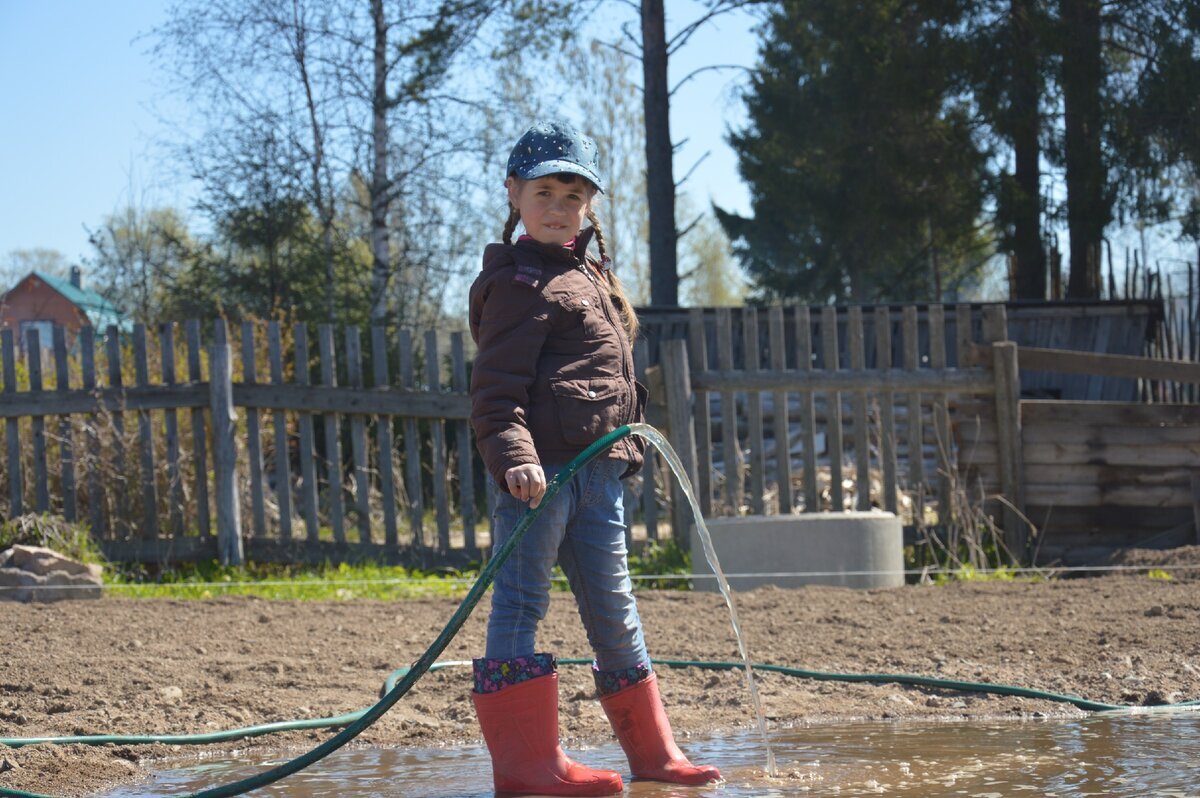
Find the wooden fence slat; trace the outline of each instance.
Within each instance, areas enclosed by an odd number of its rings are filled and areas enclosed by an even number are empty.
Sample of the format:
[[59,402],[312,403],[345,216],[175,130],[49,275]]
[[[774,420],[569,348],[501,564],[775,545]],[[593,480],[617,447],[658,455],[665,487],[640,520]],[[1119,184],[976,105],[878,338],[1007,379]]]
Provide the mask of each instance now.
[[[424,507],[422,469],[420,450],[419,425],[417,419],[412,417],[404,417],[403,430],[405,442],[405,484],[409,508],[409,521],[412,545],[418,548],[424,547]],[[416,390],[414,355],[412,338],[410,330],[400,330],[399,363],[402,387],[411,390]]]
[[[290,450],[286,411],[278,409],[272,412],[275,456],[275,490],[278,509],[279,537],[284,541],[289,541],[293,538]],[[284,382],[281,330],[278,320],[273,320],[268,323],[267,333],[268,339],[268,355],[271,384],[275,386],[282,386]]]
[[[757,516],[765,513],[765,461],[762,405],[762,395],[759,391],[749,390],[747,394],[748,434],[749,453],[750,511]],[[760,370],[759,334],[757,308],[747,306],[743,311],[743,340],[744,370],[751,375]]]
[[[694,485],[696,480],[696,465],[694,429],[692,417],[692,400],[685,340],[671,339],[661,342],[660,362],[663,369],[664,386],[667,400],[668,424],[672,444],[687,479]],[[693,522],[692,511],[679,480],[672,479],[672,537],[683,551],[690,550],[690,526]]]
[[[366,431],[366,418],[361,414],[351,414],[350,419],[350,430],[355,489],[355,511],[360,544],[371,544],[370,511],[370,482],[367,464],[368,454]],[[364,386],[362,367],[361,336],[358,326],[351,326],[345,329],[345,352],[347,360],[347,376],[350,387],[361,390]]]
[[[378,415],[376,428],[377,436],[378,468],[383,507],[385,545],[390,549],[398,548],[398,530],[396,508],[394,461],[394,440],[392,418],[389,414]],[[378,389],[390,385],[390,378],[388,372],[386,330],[380,326],[371,327],[373,376],[374,386]]]
[[[88,475],[88,495],[90,528],[93,535],[99,539],[110,538],[111,531],[106,522],[104,485],[101,479],[99,464],[96,460],[100,449],[96,414],[89,414],[85,420],[85,437],[86,457],[91,459],[87,468]],[[94,327],[88,326],[80,329],[79,340],[81,356],[82,389],[87,393],[96,389],[95,351],[96,344]]]
[[[854,438],[856,473],[856,497],[855,508],[860,511],[871,510],[870,485],[871,487],[868,429],[867,395],[856,392],[851,396],[854,420]],[[861,306],[854,305],[849,308],[847,320],[848,330],[847,336],[850,364],[851,368],[858,370],[865,369],[865,348],[863,315]]]
[[[842,400],[840,392],[832,391],[829,396],[828,419],[826,426],[830,467],[830,488],[832,511],[841,513],[844,509],[843,470],[844,446],[843,441]],[[821,309],[821,337],[825,371],[835,371],[840,368],[837,308],[830,306],[826,306]]]
[[[464,547],[469,551],[476,550],[475,533],[476,529],[475,511],[476,495],[473,475],[472,458],[472,445],[469,421],[454,421],[457,447],[460,496],[460,513],[463,525]],[[468,390],[464,339],[463,332],[453,332],[451,336],[452,376],[452,390],[466,396]]]
[[[49,511],[49,480],[44,415],[33,415],[31,419],[35,498],[34,507],[36,512],[45,513]],[[41,361],[42,346],[39,329],[33,328],[26,332],[26,359],[31,393],[41,396],[43,389],[43,375]]]
[[[725,487],[723,495],[725,515],[738,515],[743,501],[743,484],[740,446],[738,440],[738,417],[735,392],[731,389],[720,392],[722,450],[723,454]],[[730,308],[725,307],[716,309],[718,369],[730,371],[733,367],[733,349],[732,312]]]
[[[803,478],[805,501],[804,512],[820,512],[819,491],[817,471],[816,432],[815,410],[812,390],[803,390],[799,392],[800,408],[800,429],[803,448],[802,454],[804,466]],[[802,383],[812,369],[812,334],[810,309],[806,306],[795,306],[794,311],[797,368],[800,373],[798,377]]]
[[241,565],[243,561],[243,549],[237,475],[236,419],[232,390],[233,358],[224,320],[218,319],[214,326],[214,344],[209,348],[211,410],[213,445],[214,491],[216,509],[218,550],[220,562],[224,565]]
[[[261,538],[266,536],[266,518],[263,479],[264,471],[259,410],[251,407],[244,409],[248,441],[249,473],[253,535]],[[254,322],[245,319],[241,326],[241,352],[243,384],[252,385],[257,384],[257,358]]]
[[[305,521],[307,542],[315,545],[319,540],[319,513],[318,509],[319,491],[318,478],[315,450],[315,423],[312,413],[300,412],[298,416],[300,434],[299,439],[299,451],[302,483],[301,490],[302,513]],[[299,386],[308,386],[310,382],[310,361],[306,324],[299,323],[294,326],[293,334],[294,346],[294,381]]]
[[[642,513],[648,541],[656,541],[660,539],[659,520],[659,510],[657,496],[657,476],[659,472],[659,454],[654,446],[646,445],[642,473],[643,482],[642,497]],[[648,359],[648,344],[646,339],[639,337],[635,343],[633,352],[636,372],[644,373]],[[627,534],[632,540],[632,529]]]
[[[143,520],[141,534],[142,539],[154,539],[158,537],[157,505],[157,476],[155,464],[152,422],[149,410],[138,410],[139,443],[143,506]],[[145,324],[138,322],[134,327],[133,341],[135,364],[135,379],[138,387],[143,388],[149,386],[148,348]]]
[[[181,538],[185,535],[184,502],[178,422],[178,415],[176,409],[165,409],[164,414],[164,432],[166,444],[169,516],[172,538]],[[166,386],[171,387],[177,384],[175,360],[174,327],[173,322],[162,322],[159,327],[161,381]]]
[[[880,454],[883,496],[882,506],[889,512],[898,513],[894,392],[885,389],[879,393],[880,415]],[[891,321],[889,309],[885,304],[875,308],[874,314],[876,342],[876,361],[875,366],[877,370],[888,370],[892,368],[893,360]]]
[[[794,503],[790,457],[790,437],[788,403],[788,391],[776,390],[773,394],[773,432],[775,443],[777,480],[778,512],[782,514],[794,513]],[[777,371],[786,371],[785,325],[782,306],[774,305],[769,310],[768,326],[769,330],[770,367]]]
[[[106,349],[108,364],[108,386],[115,389],[122,389],[123,383],[119,330],[116,325],[111,325],[107,328]],[[114,432],[114,468],[120,479],[124,479],[129,472],[126,452],[124,414],[122,410],[116,410],[111,413]],[[127,485],[118,487],[116,491],[116,516],[113,522],[113,531],[120,537],[128,537],[130,525],[129,491]]]
[[[338,413],[324,413],[323,420],[328,505],[330,521],[335,541],[339,544],[346,544],[344,516],[340,429],[340,419]],[[337,385],[335,356],[332,324],[321,324],[318,329],[318,341],[321,383],[329,388]]]
[[[954,477],[949,412],[949,399],[946,394],[938,393],[933,396],[932,405],[938,473],[938,516],[940,525],[953,524],[955,520],[953,503]],[[927,312],[930,334],[930,367],[936,370],[945,369],[947,362],[945,340],[945,330],[944,309],[942,305],[930,305]]]
[[[450,550],[449,517],[449,502],[446,474],[445,422],[440,420],[430,420],[432,456],[431,461],[438,533],[438,549],[443,552]],[[427,330],[425,334],[425,353],[426,373],[429,392],[441,393],[440,362],[436,330]]]
[[[696,390],[694,396],[694,423],[697,442],[697,495],[702,514],[711,517],[713,510],[713,469],[710,395],[708,391]],[[688,319],[688,345],[689,369],[692,374],[702,373],[708,369],[707,344],[703,308],[690,308]]]
[[[206,416],[203,408],[193,408],[191,412],[192,436],[195,465],[195,491],[197,511],[197,521],[200,533],[203,538],[210,538],[212,533],[209,497]],[[202,371],[201,352],[201,333],[199,320],[192,319],[185,322],[185,333],[188,351],[188,378],[191,383],[200,385],[204,380]]]
[[956,367],[961,368],[984,365],[972,356],[973,348],[972,311],[970,303],[961,303],[955,306],[955,332],[957,352]]
[[[19,421],[16,417],[6,418],[6,443],[8,464],[10,516],[15,517],[23,514],[23,484],[20,454]],[[16,381],[14,335],[12,329],[6,328],[0,331],[0,345],[2,351],[4,382],[4,393],[15,396],[17,387]]]
[[[76,477],[74,456],[73,433],[71,418],[65,414],[59,417],[58,436],[63,517],[70,522],[75,522],[78,518]],[[53,341],[56,370],[56,392],[70,391],[69,360],[65,328],[56,324],[53,329]]]
[[[909,488],[912,492],[913,502],[914,524],[919,528],[924,527],[924,511],[925,505],[924,488],[925,482],[923,456],[923,434],[920,393],[914,391],[907,394],[907,433],[906,440],[908,452],[909,476]],[[917,310],[915,306],[910,305],[903,308],[902,317],[902,339],[904,368],[909,371],[916,371],[919,367],[919,334]]]

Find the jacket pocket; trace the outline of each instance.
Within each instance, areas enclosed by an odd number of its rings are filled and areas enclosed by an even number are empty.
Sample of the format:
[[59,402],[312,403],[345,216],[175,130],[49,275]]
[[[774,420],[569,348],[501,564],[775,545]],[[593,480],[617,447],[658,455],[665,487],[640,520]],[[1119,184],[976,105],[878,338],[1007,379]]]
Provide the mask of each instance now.
[[587,446],[603,435],[620,426],[627,388],[624,379],[613,377],[609,378],[575,379],[551,379],[549,384],[554,397],[563,440],[574,446]]

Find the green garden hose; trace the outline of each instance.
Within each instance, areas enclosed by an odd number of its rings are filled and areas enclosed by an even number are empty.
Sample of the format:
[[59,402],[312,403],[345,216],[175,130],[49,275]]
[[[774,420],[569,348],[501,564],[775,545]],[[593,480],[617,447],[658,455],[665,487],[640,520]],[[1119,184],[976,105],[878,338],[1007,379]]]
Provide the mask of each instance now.
[[[212,733],[188,735],[101,735],[33,738],[0,738],[0,746],[17,747],[39,744],[143,744],[158,743],[194,745],[219,743],[284,731],[344,727],[342,731],[306,753],[272,769],[229,784],[191,794],[185,798],[222,798],[239,795],[275,782],[301,770],[339,749],[379,719],[427,672],[453,666],[470,665],[468,661],[436,662],[437,656],[443,652],[490,586],[496,573],[537,516],[570,478],[589,462],[635,429],[624,425],[593,443],[550,481],[538,508],[526,511],[509,539],[497,550],[435,641],[412,665],[395,670],[385,681],[383,698],[370,708],[334,717],[272,723]],[[905,674],[846,674],[806,670],[777,665],[753,663],[752,669],[814,680],[905,684],[954,690],[1017,696],[1069,703],[1084,710],[1099,712],[1172,710],[1200,706],[1200,700],[1150,707],[1107,704],[1072,696],[1007,685],[953,680]],[[652,659],[653,664],[675,668],[693,667],[716,670],[737,670],[746,667],[742,662]],[[0,798],[55,798],[45,795],[0,787]],[[565,665],[591,664],[591,659],[559,659]]]

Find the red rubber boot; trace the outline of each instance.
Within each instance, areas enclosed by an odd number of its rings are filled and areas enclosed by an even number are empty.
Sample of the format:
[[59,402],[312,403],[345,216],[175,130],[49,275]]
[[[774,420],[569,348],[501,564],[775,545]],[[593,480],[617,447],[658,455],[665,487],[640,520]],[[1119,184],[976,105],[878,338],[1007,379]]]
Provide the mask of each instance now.
[[672,731],[662,703],[655,674],[651,673],[647,678],[599,699],[630,764],[633,775],[639,778],[690,785],[700,785],[722,779],[719,771],[716,767],[692,765],[675,744]]
[[492,759],[494,785],[497,792],[560,796],[606,796],[623,792],[623,783],[619,774],[612,771],[590,769],[568,758],[559,745],[558,714],[558,680],[555,672],[484,694],[472,692],[472,697],[483,734]]

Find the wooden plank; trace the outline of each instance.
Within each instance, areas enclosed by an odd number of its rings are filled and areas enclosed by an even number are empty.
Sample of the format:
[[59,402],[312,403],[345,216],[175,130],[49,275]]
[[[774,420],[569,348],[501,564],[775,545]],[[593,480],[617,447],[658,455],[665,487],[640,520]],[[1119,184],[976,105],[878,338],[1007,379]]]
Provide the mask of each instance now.
[[44,394],[36,398],[26,391],[11,397],[0,395],[0,418],[20,418],[35,415],[71,415],[104,411],[110,413],[175,408],[199,408],[205,405],[203,398],[207,396],[206,386],[172,386],[150,385],[143,388],[122,386],[96,389],[92,391],[72,390]]
[[[11,518],[23,514],[23,490],[20,454],[19,421],[15,416],[6,419],[6,441],[9,484],[9,511]],[[0,351],[3,363],[4,389],[4,399],[16,396],[15,348],[13,331],[8,328],[0,329]]]
[[1064,485],[1031,483],[1025,488],[1025,498],[1028,504],[1053,507],[1066,506],[1087,507],[1097,505],[1118,505],[1130,507],[1192,507],[1191,484],[1173,485],[1141,485],[1119,484],[1104,485],[1094,484]]
[[[110,388],[121,389],[123,385],[119,331],[116,325],[111,325],[107,328],[106,341],[106,349],[108,365],[108,384]],[[118,409],[111,412],[114,439],[113,443],[116,473],[123,479],[129,473],[125,443],[124,413]],[[130,515],[128,489],[119,488],[115,493],[116,512],[113,521],[113,531],[120,537],[128,536]]]
[[[781,514],[789,514],[795,512],[790,457],[790,437],[788,403],[788,392],[777,389],[773,394],[773,431],[775,443],[778,505],[777,512]],[[769,308],[768,326],[769,330],[770,366],[773,370],[782,372],[786,370],[785,326],[782,306],[774,305]]]
[[[247,447],[249,458],[249,475],[253,532],[255,537],[265,537],[267,532],[266,525],[265,499],[263,483],[264,472],[259,411],[253,407],[244,407],[247,429]],[[252,385],[257,384],[257,359],[254,322],[244,319],[241,328],[241,350],[243,385]]]
[[[724,515],[739,515],[743,500],[743,485],[740,444],[737,435],[737,411],[735,393],[729,386],[720,392],[722,451],[725,485],[723,493]],[[716,308],[717,357],[719,370],[733,373],[732,321],[731,308]]]
[[[812,390],[804,389],[799,392],[800,408],[800,433],[803,447],[802,454],[803,460],[804,512],[820,512],[816,443],[816,422]],[[810,311],[807,306],[795,306],[794,310],[797,368],[801,384],[808,388],[808,378],[812,371],[812,332]]]
[[1059,443],[1044,439],[1040,440],[1026,436],[1024,447],[1024,463],[1031,464],[1077,463],[1108,466],[1181,467],[1200,462],[1200,447],[1195,444],[1152,446],[1114,444],[1102,447],[1095,447],[1089,444]]
[[[185,533],[183,484],[178,421],[178,415],[176,409],[166,409],[164,413],[164,435],[166,448],[167,468],[168,512],[171,534],[172,538],[182,538]],[[162,322],[159,326],[160,364],[160,376],[162,384],[169,388],[177,384],[175,359],[174,326],[173,322]]]
[[1006,307],[1002,304],[991,304],[985,306],[982,311],[983,321],[983,338],[982,343],[989,344],[1000,341],[1009,340],[1007,313]]
[[[369,388],[355,389],[344,386],[308,386],[235,385],[235,394],[238,405],[263,409],[300,411],[314,413],[357,415],[396,415],[433,420],[468,420],[470,413],[470,400],[468,395],[453,393],[432,394],[426,391],[409,391],[391,388]],[[5,411],[0,403],[0,415]]]
[[[141,533],[142,539],[153,539],[158,537],[156,468],[155,461],[152,422],[149,410],[138,410],[138,420],[143,509],[143,517]],[[139,322],[134,325],[133,341],[135,364],[135,379],[138,388],[146,388],[149,384],[148,349],[145,324]]]
[[[879,393],[880,417],[880,456],[883,481],[883,508],[891,513],[898,514],[897,483],[896,441],[894,402],[894,392],[884,389]],[[875,307],[876,359],[876,370],[886,371],[891,369],[893,355],[890,311],[885,304]]]
[[[449,528],[450,524],[449,501],[446,479],[439,476],[446,473],[445,424],[442,420],[430,420],[431,438],[431,467],[434,475],[433,484],[438,534],[438,550],[447,552],[450,548]],[[425,334],[425,359],[428,388],[431,393],[441,393],[440,365],[436,330],[427,330]]]
[[[100,457],[100,449],[97,420],[94,415],[88,415],[85,421],[85,467],[88,473],[88,497],[90,530],[94,539],[103,540],[109,536],[110,530],[106,523],[104,486],[101,478]],[[95,332],[91,325],[80,329],[78,339],[81,356],[81,384],[84,392],[93,391],[96,386],[95,355]]]
[[[288,542],[293,536],[290,449],[286,412],[280,408],[272,412],[275,456],[275,490],[278,509],[278,521],[280,538]],[[268,355],[271,385],[281,387],[284,383],[283,361],[280,323],[276,320],[271,320],[268,324]]]
[[[346,542],[344,519],[343,492],[340,431],[340,420],[337,413],[325,413],[323,417],[323,423],[327,488],[327,502],[329,510],[329,517],[335,541],[342,544]],[[318,329],[319,365],[322,384],[330,388],[337,386],[335,354],[333,342],[333,326],[329,324],[321,324]]]
[[[906,443],[908,448],[909,488],[912,492],[914,519],[914,523],[919,529],[925,525],[925,480],[923,456],[923,430],[920,392],[913,390],[906,395],[907,425]],[[917,371],[919,367],[919,354],[918,323],[916,307],[909,305],[902,309],[903,365],[907,371]]]
[[1023,470],[1028,484],[1059,485],[1091,484],[1100,485],[1160,486],[1169,485],[1180,487],[1189,485],[1197,460],[1165,466],[1115,465],[1072,462],[1054,463],[1026,463]]
[[966,303],[961,303],[955,306],[956,367],[962,368],[985,365],[973,357],[974,349],[973,345],[972,312],[971,306]]
[[[454,422],[458,460],[460,514],[463,526],[465,548],[472,551],[477,548],[475,540],[476,524],[475,512],[476,495],[472,463],[473,451],[469,421],[463,420]],[[452,390],[466,395],[468,390],[464,337],[462,332],[455,332],[451,334],[452,380]]]
[[211,410],[213,447],[214,495],[216,508],[218,555],[222,565],[240,565],[243,561],[243,554],[237,476],[236,420],[232,390],[233,357],[231,348],[226,339],[225,322],[219,319],[215,322],[214,343],[209,350]]
[[[686,345],[684,340],[675,339],[662,342],[660,355],[667,401],[668,427],[672,445],[689,480],[694,486],[696,479],[697,458],[693,422],[691,413],[692,399]],[[686,551],[690,548],[690,526],[693,521],[691,509],[678,480],[672,480],[673,493],[672,536],[680,548]]]
[[[1023,403],[1022,419],[1023,437],[1026,442],[1041,442],[1052,441],[1057,444],[1086,444],[1093,449],[1102,451],[1108,446],[1141,447],[1181,447],[1193,449],[1200,445],[1200,428],[1131,426],[1112,426],[1053,424],[1044,422],[1028,423]],[[980,441],[992,443],[996,440],[995,427],[989,418],[980,426]]]
[[[420,451],[419,427],[417,419],[407,415],[402,423],[405,442],[405,481],[409,510],[409,524],[412,536],[411,544],[419,548],[424,547],[424,505]],[[399,333],[399,364],[402,386],[411,391],[415,391],[416,385],[415,381],[413,343],[410,331],[402,329]]]
[[[201,536],[206,538],[212,535],[209,499],[207,453],[206,415],[202,408],[192,408],[191,413],[192,439],[195,464],[194,470],[198,528]],[[196,385],[202,384],[200,327],[199,320],[193,319],[185,321],[185,333],[188,351],[188,367],[189,381]]]
[[994,388],[988,369],[933,369],[923,368],[918,371],[895,369],[888,371],[843,369],[839,370],[814,369],[801,376],[789,371],[763,370],[753,374],[740,371],[724,370],[711,371],[693,377],[693,386],[709,390],[728,390],[735,386],[745,390],[793,390],[804,387],[814,390],[843,393],[873,393],[885,387],[892,390],[936,394],[993,394]]
[[[60,475],[63,517],[70,522],[78,521],[77,491],[72,423],[69,417],[63,416],[59,418],[58,439],[60,458]],[[53,329],[53,339],[56,369],[56,391],[60,393],[70,390],[69,361],[65,328],[56,324]]]
[[[953,441],[950,434],[949,400],[945,393],[936,393],[932,399],[933,424],[938,468],[937,479],[938,512],[939,522],[946,525],[955,523],[952,495],[953,490],[952,479],[953,475],[952,454]],[[930,305],[927,311],[929,320],[930,360],[929,364],[932,370],[943,370],[947,366],[944,311],[943,305]]]
[[[49,472],[48,467],[44,416],[39,414],[31,417],[34,488],[34,508],[37,513],[49,513]],[[32,398],[43,399],[43,377],[41,361],[42,345],[39,331],[33,327],[26,332],[26,363]]]
[[[371,542],[370,515],[370,483],[367,465],[368,457],[366,430],[366,418],[361,414],[352,414],[350,418],[351,441],[354,472],[356,518],[360,544],[367,544]],[[358,326],[351,326],[345,329],[345,346],[347,362],[347,376],[350,387],[361,390],[363,386],[361,338]]]
[[1200,363],[1166,360],[1155,358],[1021,346],[1019,352],[1019,361],[1021,369],[1037,370],[1068,374],[1082,374],[1103,377],[1118,377],[1192,384],[1200,383]]
[[[867,396],[861,393],[854,393],[852,397],[856,475],[856,509],[862,511],[871,510],[868,429]],[[849,307],[847,321],[848,331],[847,336],[851,369],[865,370],[865,353],[863,316],[862,307],[857,305]]]
[[[828,391],[829,398],[828,419],[826,429],[830,467],[830,484],[831,508],[833,512],[841,512],[845,509],[843,483],[843,465],[844,449],[843,438],[842,401],[840,391]],[[826,306],[821,309],[821,321],[820,332],[823,354],[823,367],[825,371],[837,371],[839,367],[839,344],[837,314],[837,308],[830,306]]]
[[[378,466],[383,507],[385,545],[389,548],[398,547],[398,531],[394,475],[394,441],[391,415],[384,414],[377,418],[377,438]],[[381,388],[389,385],[390,379],[387,361],[386,330],[379,325],[371,328],[373,376],[375,388]]]
[[1006,341],[993,343],[994,367],[997,382],[996,395],[996,413],[999,442],[997,452],[1000,469],[1002,491],[1009,504],[1005,506],[1003,526],[1009,554],[1019,562],[1027,562],[1029,558],[1027,527],[1021,517],[1025,504],[1025,487],[1022,472],[1023,460],[1020,401],[1020,391],[1016,344]]
[[[694,420],[697,445],[697,496],[702,514],[707,517],[713,514],[714,498],[712,474],[713,470],[712,429],[709,392],[697,389],[694,393]],[[707,343],[703,308],[690,308],[688,318],[688,342],[689,372],[694,375],[706,371],[708,366]]]
[[[319,480],[316,460],[314,419],[311,413],[300,411],[298,415],[299,429],[299,455],[301,467],[301,505],[306,527],[306,540],[314,545],[319,539],[319,515],[318,508]],[[310,382],[310,361],[306,325],[300,323],[295,325],[293,330],[294,352],[294,380],[298,387],[307,387]]]
[[[642,513],[648,541],[659,541],[659,512],[656,481],[659,469],[657,448],[648,444],[645,449],[642,473]],[[647,338],[639,337],[634,346],[635,371],[645,374],[646,364],[649,359]],[[632,529],[628,533],[632,540]]]
[[[748,432],[749,504],[751,514],[765,515],[765,459],[761,391],[749,390],[746,397],[748,421]],[[760,370],[759,330],[757,308],[745,307],[742,314],[744,371],[749,378]]]
[[1150,404],[1118,402],[1090,402],[1023,400],[1022,405],[1022,419],[1028,418],[1031,423],[1117,425],[1123,426],[1176,427],[1200,427],[1200,406],[1181,404]]

